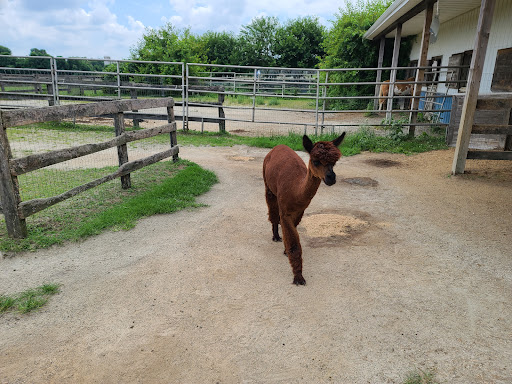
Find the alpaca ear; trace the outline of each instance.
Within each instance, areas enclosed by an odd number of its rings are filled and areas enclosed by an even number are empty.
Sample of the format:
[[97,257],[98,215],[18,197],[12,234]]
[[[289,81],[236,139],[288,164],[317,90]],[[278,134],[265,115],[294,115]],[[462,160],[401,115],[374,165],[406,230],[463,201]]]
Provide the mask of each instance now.
[[332,141],[333,144],[337,147],[341,144],[344,139],[345,135],[346,132],[343,132],[340,136]]
[[313,147],[313,144],[309,137],[306,135],[304,135],[303,138],[303,145],[305,149],[308,153],[310,153]]

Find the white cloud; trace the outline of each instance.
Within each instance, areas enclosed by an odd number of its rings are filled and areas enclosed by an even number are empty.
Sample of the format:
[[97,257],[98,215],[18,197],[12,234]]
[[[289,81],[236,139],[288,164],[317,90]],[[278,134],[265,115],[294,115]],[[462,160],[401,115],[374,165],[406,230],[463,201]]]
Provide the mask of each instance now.
[[[110,9],[111,1],[104,1],[94,0],[88,3],[88,8],[79,7],[77,1],[68,1],[64,6],[62,1],[54,1],[49,3],[48,8],[44,8],[40,5],[38,9],[26,7],[47,2],[39,0],[1,0],[0,15],[0,21],[3,31],[1,44],[11,49],[14,55],[28,55],[31,48],[45,49],[49,54],[56,56],[84,56],[94,58],[101,58],[106,55],[115,58],[127,58],[130,49],[144,33],[145,27],[143,23],[131,16],[124,16],[121,21]],[[56,7],[54,3],[59,3],[61,7]]]

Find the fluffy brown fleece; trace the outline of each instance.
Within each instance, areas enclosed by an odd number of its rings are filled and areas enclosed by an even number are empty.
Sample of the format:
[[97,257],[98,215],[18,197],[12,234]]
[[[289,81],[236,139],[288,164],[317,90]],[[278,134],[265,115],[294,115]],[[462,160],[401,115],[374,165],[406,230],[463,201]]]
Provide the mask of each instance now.
[[337,162],[341,156],[340,150],[331,142],[327,142],[323,141],[324,142],[319,142],[315,144],[310,154],[312,159],[319,161],[323,164],[333,164]]

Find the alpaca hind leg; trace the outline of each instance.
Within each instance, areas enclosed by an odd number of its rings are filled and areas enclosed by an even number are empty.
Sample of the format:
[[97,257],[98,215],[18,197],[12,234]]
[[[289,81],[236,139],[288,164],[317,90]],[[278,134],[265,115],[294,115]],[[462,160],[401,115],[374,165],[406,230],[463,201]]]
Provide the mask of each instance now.
[[269,221],[272,223],[273,241],[278,242],[283,241],[279,235],[279,231],[278,229],[280,220],[279,209],[277,198],[266,186],[266,193],[265,193],[268,209]]

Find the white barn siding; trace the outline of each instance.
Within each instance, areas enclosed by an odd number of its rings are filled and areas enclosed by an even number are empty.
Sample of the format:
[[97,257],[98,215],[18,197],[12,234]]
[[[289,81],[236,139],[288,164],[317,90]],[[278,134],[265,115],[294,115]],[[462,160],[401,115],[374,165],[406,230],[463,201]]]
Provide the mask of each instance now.
[[[451,55],[473,49],[480,7],[461,15],[440,25],[437,41],[433,44],[429,44],[428,59],[437,56],[442,56],[442,65],[448,65],[448,60]],[[492,27],[489,39],[487,55],[483,71],[480,92],[482,94],[491,94],[491,85],[496,58],[497,50],[512,47],[512,0],[497,0]],[[417,35],[410,56],[411,60],[418,60],[420,51],[421,35]],[[445,88],[441,83],[437,92],[444,92]],[[446,78],[446,72],[443,72],[440,77],[443,82]],[[441,15],[443,3],[441,0],[439,11]],[[449,93],[456,93],[456,90],[451,89]],[[437,5],[434,5],[434,13],[436,10]]]

